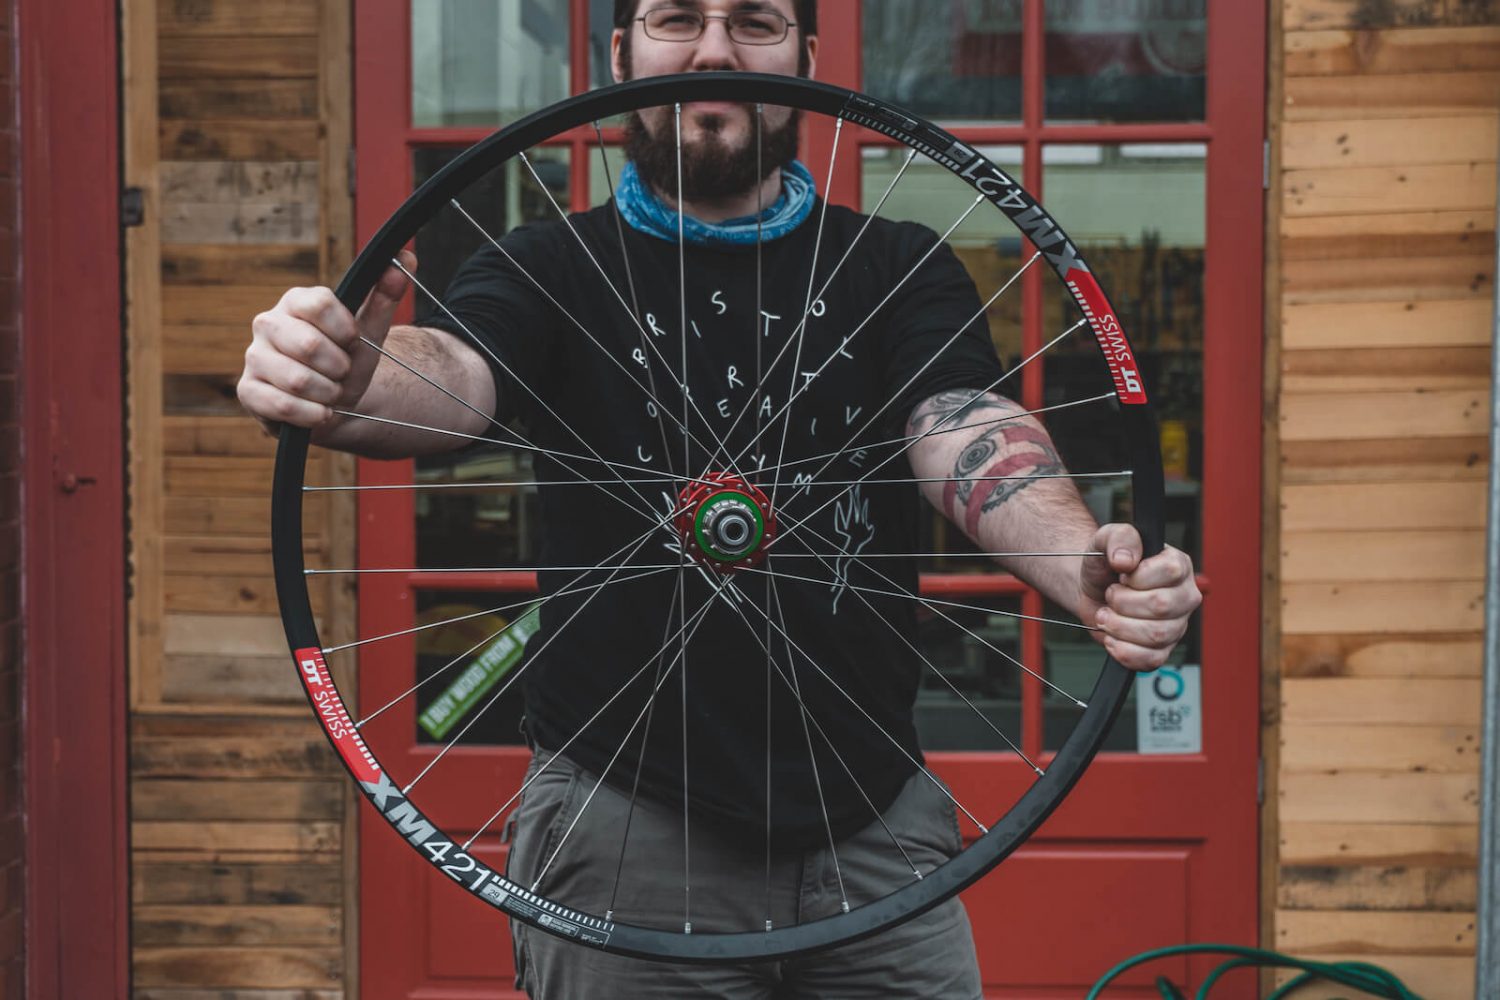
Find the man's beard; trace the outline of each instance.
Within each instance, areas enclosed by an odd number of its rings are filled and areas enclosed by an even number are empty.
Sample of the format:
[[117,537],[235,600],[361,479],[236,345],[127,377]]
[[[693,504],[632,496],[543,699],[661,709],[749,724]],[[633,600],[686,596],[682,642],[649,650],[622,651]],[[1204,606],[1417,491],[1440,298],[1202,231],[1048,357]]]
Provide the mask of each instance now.
[[[760,157],[756,155],[754,133],[742,149],[731,149],[723,137],[724,119],[716,114],[699,118],[703,137],[698,143],[681,148],[682,198],[688,201],[717,201],[749,193],[776,170],[789,164],[797,157],[802,111],[793,110],[786,121],[777,127],[764,122],[760,129]],[[678,190],[678,156],[674,132],[652,137],[638,113],[631,113],[626,125],[626,154],[634,163],[642,179],[657,191],[672,197]],[[754,123],[754,105],[744,105]]]

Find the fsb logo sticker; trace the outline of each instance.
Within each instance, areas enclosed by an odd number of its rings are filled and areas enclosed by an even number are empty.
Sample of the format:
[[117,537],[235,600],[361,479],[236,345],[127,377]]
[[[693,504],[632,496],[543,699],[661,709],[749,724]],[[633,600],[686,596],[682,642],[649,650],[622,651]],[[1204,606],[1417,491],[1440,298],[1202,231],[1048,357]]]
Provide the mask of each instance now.
[[1163,668],[1139,677],[1136,684],[1136,701],[1138,752],[1145,754],[1189,754],[1202,752],[1202,708],[1200,667],[1195,664]]

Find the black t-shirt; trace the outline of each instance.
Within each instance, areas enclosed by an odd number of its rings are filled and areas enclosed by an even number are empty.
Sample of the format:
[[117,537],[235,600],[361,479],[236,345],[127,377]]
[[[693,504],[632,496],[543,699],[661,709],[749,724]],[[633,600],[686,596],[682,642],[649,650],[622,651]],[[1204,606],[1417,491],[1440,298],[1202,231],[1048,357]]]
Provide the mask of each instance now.
[[[768,731],[772,829],[779,845],[797,849],[826,842],[823,807],[836,838],[861,828],[890,803],[921,758],[911,714],[923,665],[906,641],[916,642],[915,602],[848,588],[917,592],[917,568],[911,558],[857,559],[916,550],[920,495],[912,485],[831,485],[910,475],[898,439],[914,406],[942,389],[989,386],[1000,373],[973,281],[946,245],[927,227],[876,219],[855,245],[866,216],[829,206],[813,286],[809,287],[821,200],[807,224],[762,248],[758,279],[755,248],[686,247],[687,378],[690,476],[728,464],[708,461],[719,437],[771,495],[782,531],[763,568],[804,580],[734,574],[740,611],[713,597],[708,573],[681,573],[691,640],[681,649],[677,571],[622,582],[550,597],[529,647],[524,689],[531,734],[596,773],[611,765],[608,780],[629,790],[650,721],[640,785],[645,794],[681,804],[684,719],[692,812],[756,842],[765,835]],[[604,489],[578,484],[540,487],[541,566],[592,566],[631,543],[652,524],[619,504],[619,497],[659,519],[675,508],[682,483],[626,486],[590,455],[649,471],[621,472],[630,480],[683,476],[682,296],[677,245],[625,228],[631,291],[612,204],[557,222],[518,228],[501,241],[514,263],[491,246],[473,256],[449,287],[444,303],[494,354],[500,420],[518,420],[532,444],[578,458],[537,457],[538,481],[615,480]],[[676,535],[657,530],[630,562],[638,567],[677,564]],[[543,595],[605,583],[606,570],[541,572]],[[821,288],[851,245],[855,248],[811,310],[800,351],[793,337],[811,292]],[[594,723],[584,726],[643,665],[648,669]],[[422,323],[464,336],[458,324],[439,312]],[[641,716],[662,666],[670,668],[646,719]],[[805,528],[785,529],[820,508]],[[781,667],[767,668],[767,647]]]

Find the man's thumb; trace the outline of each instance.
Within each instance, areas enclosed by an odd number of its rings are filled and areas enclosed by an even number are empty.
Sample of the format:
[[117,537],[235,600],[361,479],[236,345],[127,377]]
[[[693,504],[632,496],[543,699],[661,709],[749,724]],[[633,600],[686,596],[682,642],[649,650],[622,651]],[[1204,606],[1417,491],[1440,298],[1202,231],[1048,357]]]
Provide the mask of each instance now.
[[393,265],[385,271],[372,290],[356,316],[356,323],[360,336],[376,344],[382,343],[393,321],[396,312],[411,282],[401,268],[414,273],[417,265],[416,256],[407,250],[402,250],[399,256],[401,267]]

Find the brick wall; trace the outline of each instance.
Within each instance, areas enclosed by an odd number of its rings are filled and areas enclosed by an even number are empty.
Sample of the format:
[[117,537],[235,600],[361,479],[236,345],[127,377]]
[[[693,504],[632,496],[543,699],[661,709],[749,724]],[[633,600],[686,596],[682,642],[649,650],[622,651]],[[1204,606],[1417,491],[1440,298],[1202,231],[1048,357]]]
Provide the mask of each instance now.
[[13,2],[0,3],[0,1000],[23,997],[23,862],[20,712],[21,683],[20,562],[19,342],[17,296],[18,267],[17,138]]

